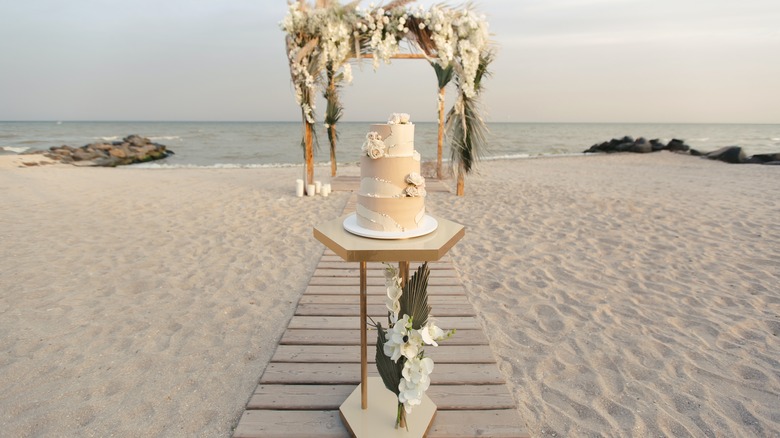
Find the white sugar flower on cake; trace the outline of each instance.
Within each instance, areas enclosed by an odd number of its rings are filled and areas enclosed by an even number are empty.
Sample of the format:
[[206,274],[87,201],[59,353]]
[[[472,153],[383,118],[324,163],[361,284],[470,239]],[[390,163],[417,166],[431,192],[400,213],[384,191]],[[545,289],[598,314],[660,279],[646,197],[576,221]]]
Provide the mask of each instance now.
[[410,122],[410,115],[406,113],[392,113],[388,121],[389,126],[390,125],[401,124],[409,124]]
[[404,191],[404,195],[408,197],[424,197],[428,195],[425,189],[425,178],[416,172],[412,172],[407,176],[406,181],[409,184]]
[[361,149],[365,152],[367,156],[373,159],[377,159],[385,156],[386,148],[381,136],[376,132],[369,132],[366,136],[366,141]]
[[424,197],[428,194],[424,188],[412,185],[410,185],[404,190],[406,197]]
[[423,187],[425,184],[425,178],[420,175],[420,174],[416,172],[412,172],[406,177],[406,182],[415,186],[419,187]]

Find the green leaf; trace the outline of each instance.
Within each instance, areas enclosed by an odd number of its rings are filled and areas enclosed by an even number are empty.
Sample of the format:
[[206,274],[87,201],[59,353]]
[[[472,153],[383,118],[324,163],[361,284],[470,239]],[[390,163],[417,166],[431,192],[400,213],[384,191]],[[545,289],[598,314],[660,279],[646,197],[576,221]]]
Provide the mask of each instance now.
[[427,323],[429,313],[432,308],[428,305],[427,296],[427,289],[430,272],[427,262],[417,268],[417,270],[407,282],[403,289],[402,295],[399,301],[401,309],[400,315],[409,314],[412,318],[412,325],[414,329],[418,330]]
[[375,358],[378,372],[384,383],[386,388],[398,396],[400,392],[399,387],[400,381],[405,360],[402,356],[397,362],[393,362],[390,357],[384,354],[384,345],[387,341],[384,329],[382,328],[381,323],[377,322],[376,327],[378,333],[377,338],[376,351]]
[[453,64],[448,65],[446,68],[442,68],[438,63],[430,62],[435,71],[437,76],[438,83],[439,89],[446,87],[452,79],[454,74],[454,68]]

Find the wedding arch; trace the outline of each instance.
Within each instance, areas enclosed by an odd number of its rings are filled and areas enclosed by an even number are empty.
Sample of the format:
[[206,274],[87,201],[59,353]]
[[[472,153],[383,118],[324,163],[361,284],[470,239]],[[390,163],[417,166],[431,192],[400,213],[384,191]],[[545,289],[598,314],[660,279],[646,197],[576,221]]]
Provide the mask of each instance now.
[[[487,129],[481,113],[479,98],[483,80],[494,57],[494,51],[489,41],[488,26],[484,16],[478,15],[470,5],[457,8],[437,4],[427,9],[421,6],[414,8],[406,7],[412,0],[396,0],[384,5],[361,8],[357,0],[342,6],[338,0],[316,0],[312,6],[305,0],[290,3],[288,12],[280,26],[286,34],[286,46],[296,103],[300,106],[303,125],[302,143],[308,183],[312,185],[314,177],[313,144],[315,117],[315,100],[318,92],[322,93],[326,101],[324,121],[330,146],[331,174],[336,175],[336,144],[338,137],[336,126],[343,113],[338,90],[352,79],[351,59],[372,58],[374,68],[395,58],[416,58],[428,60],[438,78],[439,128],[436,171],[438,179],[442,177],[442,150],[445,130],[451,149],[451,162],[457,171],[457,194],[463,196],[465,175],[470,172],[484,147]],[[458,92],[454,105],[444,117],[445,87],[453,82]],[[402,52],[402,43],[406,43],[407,53]]]

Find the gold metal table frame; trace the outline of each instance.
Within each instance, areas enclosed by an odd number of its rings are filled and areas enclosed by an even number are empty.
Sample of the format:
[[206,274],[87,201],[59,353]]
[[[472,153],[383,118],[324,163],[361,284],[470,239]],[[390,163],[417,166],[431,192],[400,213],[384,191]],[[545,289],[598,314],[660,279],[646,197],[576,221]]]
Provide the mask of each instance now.
[[[417,436],[422,436],[428,428],[435,412],[435,404],[429,419],[418,425],[409,421],[409,435],[392,428],[384,433],[385,428],[373,422],[375,417],[375,412],[369,412],[369,387],[382,389],[373,392],[388,393],[381,384],[381,379],[368,379],[367,336],[367,262],[398,262],[404,285],[409,275],[409,262],[438,261],[465,235],[465,226],[437,217],[438,225],[436,230],[427,235],[413,238],[396,240],[373,239],[353,235],[344,229],[343,222],[346,216],[317,225],[313,231],[314,237],[347,262],[359,262],[360,270],[360,323],[361,359],[360,410],[350,409],[356,399],[357,394],[353,393],[341,407],[340,412],[347,427],[354,436],[369,435],[373,437],[389,436],[414,436],[413,429],[425,427]],[[390,405],[388,408],[394,420],[394,405]],[[379,384],[368,380],[379,380]]]

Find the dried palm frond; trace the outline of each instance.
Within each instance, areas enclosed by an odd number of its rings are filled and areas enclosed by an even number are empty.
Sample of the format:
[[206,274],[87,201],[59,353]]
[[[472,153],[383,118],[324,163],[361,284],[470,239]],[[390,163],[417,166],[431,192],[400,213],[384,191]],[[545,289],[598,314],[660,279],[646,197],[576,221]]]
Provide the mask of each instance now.
[[[452,163],[457,163],[464,173],[469,173],[478,159],[484,154],[487,143],[488,130],[485,122],[481,115],[479,99],[479,95],[482,90],[481,79],[489,74],[488,67],[494,57],[490,52],[481,57],[474,84],[475,92],[474,97],[468,97],[461,91],[454,106],[447,115],[446,127],[451,147]],[[456,82],[460,86],[458,78]]]
[[375,359],[378,371],[386,388],[398,396],[400,391],[399,386],[404,364],[404,360],[399,360],[395,362],[388,356],[384,354],[384,345],[387,341],[385,331],[379,321],[376,325],[378,335],[377,336],[376,350]]
[[351,2],[343,6],[347,10],[354,10],[359,4],[361,0],[355,0]]
[[421,30],[419,24],[425,21],[421,19],[413,16],[410,17],[408,22],[409,34],[408,36],[410,40],[414,42],[418,47],[426,56],[431,57],[435,56],[436,50],[436,46],[432,38],[430,29],[426,27]]
[[410,315],[412,318],[412,325],[414,329],[418,330],[427,323],[428,318],[431,308],[428,304],[427,297],[427,289],[430,272],[427,262],[418,268],[403,288],[403,291],[400,300],[400,315]]
[[339,92],[343,78],[343,74],[336,74],[331,63],[326,68],[326,75],[328,84],[322,96],[326,99],[325,123],[327,126],[327,134],[330,146],[330,150],[332,174],[335,176],[336,168],[336,145],[338,138],[338,133],[336,126],[343,114],[343,107],[339,99]]
[[392,10],[396,8],[403,7],[408,4],[413,2],[416,0],[395,0],[381,7],[387,11]]
[[[317,47],[319,43],[319,38],[317,37],[309,41],[303,47],[297,54],[294,60],[294,63],[300,63],[303,58],[310,55]],[[310,65],[312,64],[310,61]]]

